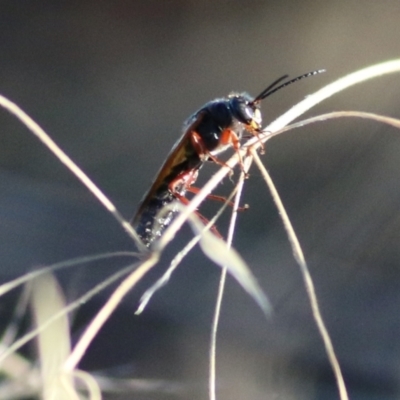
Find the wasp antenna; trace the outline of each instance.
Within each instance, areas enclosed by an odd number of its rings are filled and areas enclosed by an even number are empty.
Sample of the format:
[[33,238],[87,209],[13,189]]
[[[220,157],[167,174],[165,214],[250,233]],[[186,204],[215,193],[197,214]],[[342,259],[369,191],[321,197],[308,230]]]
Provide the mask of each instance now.
[[280,82],[285,79],[289,77],[287,74],[282,76],[276,80],[266,88],[257,96],[255,98],[252,102],[253,103],[255,103],[261,100],[265,97],[264,95],[270,91],[272,89]]
[[254,103],[262,100],[281,89],[287,86],[304,78],[308,77],[322,73],[326,71],[325,69],[321,69],[319,70],[315,70],[304,74],[290,80],[275,88],[274,87],[278,83],[284,79],[288,77],[288,75],[286,75],[282,77],[277,80],[272,84],[261,92],[253,101],[252,103]]

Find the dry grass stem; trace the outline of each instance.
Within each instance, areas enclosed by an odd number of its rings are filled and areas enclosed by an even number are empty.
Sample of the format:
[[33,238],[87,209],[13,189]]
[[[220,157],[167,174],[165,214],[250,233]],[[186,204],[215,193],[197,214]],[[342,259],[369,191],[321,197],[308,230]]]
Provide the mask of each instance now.
[[318,303],[314,285],[298,239],[287,213],[274,184],[269,174],[255,150],[251,150],[254,160],[267,184],[284,225],[289,241],[291,245],[294,257],[300,267],[305,286],[312,310],[313,316],[322,339],[331,365],[335,376],[341,400],[348,400],[348,395],[339,363],[335,353],[331,339],[321,314]]
[[124,275],[128,273],[135,267],[135,265],[131,265],[113,274],[113,275],[94,287],[79,298],[54,314],[45,321],[41,321],[40,325],[16,341],[0,354],[0,364],[11,354],[15,352],[25,344],[34,338],[54,322],[63,317],[73,310],[77,308],[84,303],[117,280]]
[[143,261],[118,287],[109,298],[106,303],[96,315],[87,328],[75,346],[65,363],[63,368],[67,371],[73,371],[82,358],[90,344],[101,328],[108,319],[112,313],[120,303],[124,297],[135,285],[158,261],[158,255],[153,254]]
[[142,243],[137,234],[129,223],[123,217],[119,212],[114,205],[108,198],[99,188],[76,164],[50,137],[36,122],[14,103],[9,100],[0,94],[0,105],[18,118],[39,140],[43,142],[48,149],[57,157],[59,161],[67,167],[86,187],[99,201],[121,225],[142,252],[147,252],[147,248]]
[[50,266],[46,267],[27,273],[22,276],[4,284],[0,285],[0,297],[15,288],[21,285],[34,280],[37,277],[48,272],[79,265],[92,262],[99,260],[104,259],[115,257],[138,257],[137,253],[125,251],[106,253],[80,257],[54,264]]
[[[209,400],[216,400],[216,361],[217,337],[219,322],[220,318],[227,272],[227,267],[223,265],[218,289],[210,337],[209,364],[210,362],[209,371]],[[241,175],[236,187],[237,191],[235,198],[233,211],[232,212],[227,239],[227,247],[231,247],[237,218],[237,210],[239,206],[242,192],[244,187],[245,175],[248,171],[252,162],[251,157],[246,157],[244,160],[244,171],[242,171]]]

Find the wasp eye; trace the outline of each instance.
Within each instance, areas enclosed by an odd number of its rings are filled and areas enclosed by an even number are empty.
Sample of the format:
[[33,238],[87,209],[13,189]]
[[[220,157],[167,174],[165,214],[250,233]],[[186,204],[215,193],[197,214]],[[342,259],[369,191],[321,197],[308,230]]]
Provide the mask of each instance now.
[[243,118],[247,123],[251,122],[254,118],[254,109],[250,106],[247,104],[242,104],[241,108],[241,112],[244,118]]

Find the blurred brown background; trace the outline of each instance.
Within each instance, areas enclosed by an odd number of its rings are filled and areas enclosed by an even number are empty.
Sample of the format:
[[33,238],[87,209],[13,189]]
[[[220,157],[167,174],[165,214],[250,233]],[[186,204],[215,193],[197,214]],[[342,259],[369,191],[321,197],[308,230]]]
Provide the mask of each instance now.
[[[27,111],[112,199],[124,215],[129,219],[180,132],[184,120],[207,101],[235,90],[255,94],[283,74],[295,75],[325,67],[325,74],[302,81],[265,100],[262,110],[266,123],[315,90],[351,71],[400,56],[399,1],[281,1],[139,1],[0,2],[0,91]],[[301,241],[314,278],[321,307],[340,360],[351,399],[398,399],[400,395],[400,219],[400,138],[398,130],[367,121],[339,120],[310,126],[272,139],[263,158],[277,185]],[[338,399],[337,392],[324,349],[315,327],[301,279],[276,210],[257,170],[246,183],[243,201],[250,204],[250,210],[239,216],[235,244],[269,295],[276,314],[267,323],[259,309],[235,282],[229,280],[219,335],[218,370],[218,399]],[[22,125],[4,111],[0,112],[0,253],[2,282],[36,267],[82,255],[133,248],[128,238],[98,203]],[[141,292],[166,268],[168,257],[126,301],[95,343],[81,367],[127,378],[165,379],[168,385],[155,393],[133,392],[108,398],[163,399],[206,399],[209,332],[220,271],[195,250],[177,272],[168,286],[158,293],[142,317],[132,316]],[[361,110],[399,117],[400,75],[391,75],[351,88],[313,109],[309,115],[335,110]],[[108,261],[61,273],[68,298],[72,299],[123,265],[126,260]],[[74,320],[77,334],[104,299],[105,293],[84,307]],[[188,235],[180,235],[168,252],[170,256],[183,245]],[[219,190],[220,194],[233,187],[227,178]],[[216,207],[209,203],[203,210],[209,216]],[[216,169],[211,165],[203,170],[206,178]],[[218,224],[224,232],[227,218]]]

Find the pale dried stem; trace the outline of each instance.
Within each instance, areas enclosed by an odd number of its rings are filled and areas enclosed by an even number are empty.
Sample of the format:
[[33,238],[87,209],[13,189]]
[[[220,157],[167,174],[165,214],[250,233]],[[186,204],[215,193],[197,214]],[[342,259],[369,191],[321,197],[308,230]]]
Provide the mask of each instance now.
[[314,285],[298,239],[296,235],[287,213],[274,184],[270,176],[255,150],[251,149],[251,153],[269,188],[274,201],[284,225],[293,253],[295,259],[300,267],[307,293],[310,303],[314,319],[322,339],[331,365],[335,376],[341,400],[348,400],[348,395],[339,363],[335,353],[331,339],[321,314],[318,303]]
[[371,120],[387,124],[400,129],[400,120],[395,118],[380,115],[372,113],[363,112],[357,111],[335,111],[337,112],[332,112],[305,119],[295,123],[288,125],[277,132],[273,134],[270,134],[268,138],[271,138],[275,136],[284,132],[303,127],[310,124],[318,122],[322,122],[334,119],[351,117],[352,118],[358,118]]
[[80,257],[70,260],[54,264],[50,266],[39,269],[28,273],[22,276],[4,284],[0,285],[0,297],[15,288],[21,285],[34,279],[39,276],[48,272],[79,265],[99,260],[104,259],[115,257],[138,257],[138,253],[123,251],[118,252],[112,252]]
[[85,353],[91,342],[125,296],[135,285],[158,261],[158,256],[154,254],[137,267],[118,287],[112,294],[107,301],[88,326],[63,366],[66,371],[71,371],[76,368],[77,365]]
[[0,354],[0,364],[11,354],[35,337],[50,325],[70,312],[86,302],[91,298],[110,285],[114,282],[121,277],[126,274],[136,266],[132,265],[122,269],[111,276],[96,286],[92,289],[88,291],[82,296],[73,302],[69,304],[60,311],[44,322],[42,322],[39,326],[23,336],[6,349]]
[[[217,339],[217,335],[221,311],[227,272],[227,268],[225,265],[222,270],[217,295],[211,331],[209,364],[210,362],[209,371],[209,396],[210,400],[216,400],[216,359]],[[241,175],[236,187],[237,191],[235,198],[233,211],[232,212],[227,239],[227,247],[229,248],[232,244],[233,237],[237,218],[237,210],[239,206],[245,178],[245,172],[247,173],[251,165],[251,157],[246,157],[244,160],[244,171],[242,171]]]
[[73,173],[113,216],[125,230],[142,252],[147,252],[147,248],[142,243],[137,234],[129,223],[123,217],[119,212],[114,205],[84,172],[77,165],[50,137],[40,126],[21,109],[17,105],[0,94],[0,105],[16,116],[21,121],[58,159],[62,163]]

